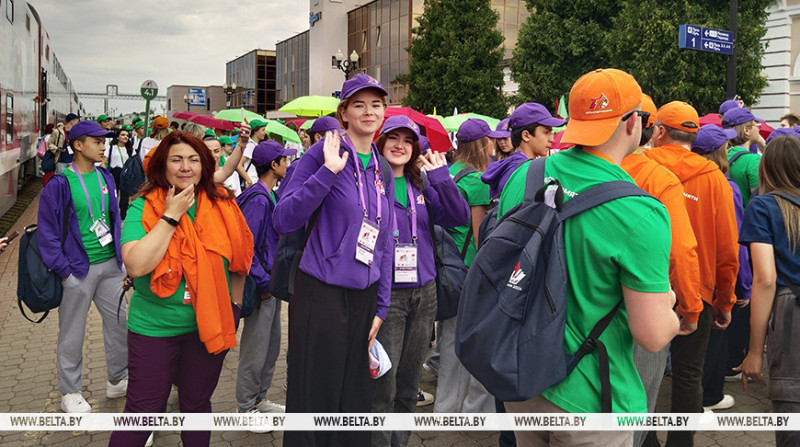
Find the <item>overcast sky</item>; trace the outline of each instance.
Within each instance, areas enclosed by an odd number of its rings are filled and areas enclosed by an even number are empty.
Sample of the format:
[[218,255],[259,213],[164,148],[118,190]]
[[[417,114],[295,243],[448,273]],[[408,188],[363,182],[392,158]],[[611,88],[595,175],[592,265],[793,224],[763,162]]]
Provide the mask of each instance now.
[[[104,92],[106,84],[118,84],[120,93],[138,93],[142,82],[147,79],[156,80],[160,94],[165,94],[168,86],[176,84],[199,85],[220,85],[225,82],[225,63],[256,48],[275,50],[275,43],[308,29],[309,2],[305,0],[242,0],[234,1],[216,0],[107,0],[103,1],[81,0],[27,0],[39,13],[52,42],[52,46],[65,71],[79,92]],[[144,102],[112,101],[110,105],[121,113],[144,110]],[[81,99],[88,113],[102,114],[103,101]]]

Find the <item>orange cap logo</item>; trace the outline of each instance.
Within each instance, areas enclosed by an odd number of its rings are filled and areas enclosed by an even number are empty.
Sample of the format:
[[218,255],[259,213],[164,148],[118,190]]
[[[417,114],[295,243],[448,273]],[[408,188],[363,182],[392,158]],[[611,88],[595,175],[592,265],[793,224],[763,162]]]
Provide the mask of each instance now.
[[591,101],[589,106],[589,110],[604,109],[609,105],[609,101],[605,94],[601,92],[600,96],[596,98],[590,98]]

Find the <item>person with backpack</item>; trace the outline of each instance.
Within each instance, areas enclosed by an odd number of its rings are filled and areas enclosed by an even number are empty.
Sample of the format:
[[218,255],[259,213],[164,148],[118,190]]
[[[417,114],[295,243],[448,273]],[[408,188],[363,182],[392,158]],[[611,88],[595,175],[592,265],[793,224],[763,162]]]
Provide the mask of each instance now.
[[[275,230],[283,236],[305,227],[307,240],[294,281],[294,294],[290,297],[287,412],[312,413],[369,412],[371,408],[368,352],[385,318],[390,304],[394,254],[392,232],[394,209],[390,200],[394,195],[390,170],[372,141],[384,118],[387,91],[377,80],[360,72],[343,83],[337,114],[345,133],[327,133],[324,139],[316,143],[296,162],[297,166],[273,215]],[[291,431],[284,434],[284,446],[308,446],[323,445],[370,446],[370,432]]]
[[[800,139],[783,135],[770,142],[764,152],[759,170],[761,195],[753,198],[745,213],[739,241],[749,246],[753,267],[749,351],[746,358],[736,370],[741,372],[743,389],[746,393],[748,378],[765,385],[762,375],[763,349],[766,342],[769,395],[774,413],[800,413],[800,351],[796,347],[800,323],[800,208]],[[786,447],[800,444],[800,432],[775,430],[776,446]]]
[[[434,224],[448,228],[468,223],[470,215],[469,208],[449,174],[443,154],[431,152],[421,156],[419,126],[406,116],[398,115],[386,119],[376,144],[378,150],[386,158],[394,176],[394,218],[392,222],[394,259],[394,271],[390,306],[376,338],[388,353],[392,366],[387,373],[373,382],[372,393],[372,411],[378,413],[413,413],[417,405],[419,374],[426,356],[437,308],[436,267],[432,229]],[[406,446],[410,431],[375,431],[372,435],[373,445]]]
[[58,309],[59,319],[58,341],[56,346],[58,386],[61,393],[61,410],[67,413],[90,413],[92,408],[82,395],[82,351],[90,305],[93,301],[102,318],[107,372],[106,395],[109,399],[126,396],[128,381],[126,332],[127,304],[120,301],[125,274],[120,246],[121,222],[113,176],[106,169],[94,166],[103,158],[105,137],[114,133],[104,130],[94,121],[82,121],[71,127],[68,137],[75,156],[70,168],[53,177],[41,193],[38,216],[38,239],[43,263],[62,278],[63,298]]
[[[746,352],[749,335],[749,309],[752,281],[752,273],[747,246],[739,245],[739,269],[736,281],[735,294],[737,300],[731,311],[731,323],[725,331],[712,331],[709,338],[709,344],[704,362],[702,387],[704,409],[713,411],[717,407],[724,407],[734,402],[732,396],[723,394],[724,383],[727,375],[735,374],[727,365],[739,366],[744,358]],[[736,132],[732,129],[722,129],[714,125],[703,125],[699,130],[697,138],[692,145],[692,151],[715,163],[725,176],[732,190],[738,230],[741,226],[744,212],[741,193],[737,185],[728,175],[729,169],[726,152],[730,139],[735,138]],[[729,361],[729,354],[735,355],[734,364]],[[730,349],[734,345],[739,349]]]
[[741,191],[744,207],[746,208],[753,190],[758,187],[759,181],[758,175],[761,156],[756,153],[750,152],[749,147],[756,143],[764,145],[764,140],[760,133],[760,121],[747,108],[732,108],[726,112],[722,119],[722,128],[727,129],[734,129],[738,134],[730,140],[730,145],[727,151],[728,162],[730,167],[730,176],[736,183]]
[[[605,347],[610,393],[605,412],[646,412],[647,404],[643,386],[633,362],[633,341],[653,353],[662,349],[678,331],[679,323],[672,309],[675,299],[669,288],[668,271],[670,233],[668,213],[662,204],[637,188],[636,194],[603,203],[566,220],[563,225],[563,246],[566,269],[566,314],[563,350],[570,354],[577,352],[599,320],[611,317],[598,339]],[[633,76],[616,69],[600,69],[582,76],[572,87],[569,97],[569,119],[562,141],[577,145],[540,161],[526,162],[508,180],[500,199],[499,215],[504,216],[538,190],[537,206],[557,206],[561,196],[566,206],[594,187],[613,181],[633,182],[618,164],[638,147],[646,114],[640,111],[641,89]],[[505,403],[508,413],[594,413],[603,410],[601,391],[600,352],[593,350],[563,379],[529,400]],[[516,431],[518,445],[631,445],[633,432]],[[536,272],[521,270],[521,261],[514,270],[505,289],[521,284]],[[541,183],[529,184],[532,168],[541,169]],[[538,339],[535,343],[552,343],[552,340]],[[541,366],[551,371],[555,363]],[[494,240],[484,242],[488,251]],[[550,186],[543,188],[545,178]],[[504,230],[500,225],[495,232]]]
[[[58,173],[68,168],[72,162],[73,158],[73,154],[69,148],[69,142],[68,133],[74,125],[80,122],[80,116],[73,113],[68,113],[65,118],[63,125],[59,124],[54,130],[47,141],[47,148],[52,155],[54,167],[54,171],[48,171]],[[45,162],[45,158],[51,158],[46,153],[43,162]]]
[[[703,309],[698,317],[697,328],[692,334],[677,336],[670,346],[673,376],[671,413],[702,413],[702,385],[703,365],[711,330],[724,330],[730,322],[732,308],[737,300],[734,292],[739,265],[736,239],[738,234],[732,190],[724,176],[715,164],[690,150],[700,126],[697,112],[690,104],[680,101],[673,101],[661,107],[658,111],[652,139],[654,148],[646,150],[644,154],[664,166],[677,176],[683,185],[686,208],[697,243],[697,253],[700,271],[700,283],[699,290],[703,303]],[[693,446],[693,431],[669,431],[666,445]]]
[[245,317],[243,331],[241,336],[236,386],[236,396],[239,413],[252,413],[284,412],[286,407],[265,398],[271,383],[280,349],[281,331],[281,302],[270,294],[270,274],[278,242],[278,235],[272,224],[272,216],[278,199],[273,192],[277,184],[285,175],[288,165],[287,158],[296,154],[296,150],[283,148],[279,143],[269,140],[258,144],[251,155],[260,180],[237,197],[237,201],[254,236],[254,254],[250,269],[249,276],[255,279],[259,295],[251,314]]

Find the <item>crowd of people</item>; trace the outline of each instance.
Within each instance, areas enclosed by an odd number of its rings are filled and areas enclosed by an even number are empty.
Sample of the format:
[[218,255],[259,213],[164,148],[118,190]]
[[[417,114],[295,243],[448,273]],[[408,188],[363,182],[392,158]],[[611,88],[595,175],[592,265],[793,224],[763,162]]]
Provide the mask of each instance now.
[[[575,352],[600,318],[613,315],[600,338],[608,353],[612,412],[653,412],[665,370],[672,373],[672,413],[699,413],[734,407],[734,399],[722,391],[726,380],[765,382],[761,372],[765,345],[770,396],[775,412],[796,412],[800,401],[800,352],[789,347],[798,326],[800,270],[800,133],[800,119],[790,113],[766,140],[759,132],[760,120],[735,99],[720,106],[721,126],[703,125],[691,103],[676,100],[657,107],[632,76],[617,69],[600,69],[578,78],[569,95],[569,119],[554,116],[540,103],[522,103],[493,130],[482,119],[467,119],[456,132],[457,147],[446,154],[431,151],[423,128],[405,115],[385,117],[387,91],[377,80],[361,73],[344,82],[336,115],[319,117],[308,130],[295,129],[303,143],[293,146],[266,132],[266,120],[243,122],[234,136],[190,123],[180,128],[161,116],[154,119],[149,136],[142,120],[117,127],[103,114],[94,122],[69,114],[46,140],[55,161],[41,196],[38,217],[43,261],[63,279],[64,297],[58,313],[57,374],[63,412],[91,412],[81,392],[82,349],[89,305],[93,302],[102,316],[109,399],[126,397],[125,413],[164,413],[170,392],[177,392],[181,412],[209,412],[226,353],[237,344],[238,323],[243,319],[236,384],[237,411],[245,413],[409,413],[434,399],[418,390],[423,367],[438,376],[434,412],[600,413],[602,400],[597,352],[590,352],[565,379],[526,402],[500,402],[463,366],[456,352],[459,315],[437,321],[437,226],[445,229],[468,268],[481,248],[483,220],[504,218],[544,185],[530,184],[532,160],[544,158],[545,181],[557,180],[567,202],[595,186],[614,181],[635,182],[643,194],[615,199],[565,221],[564,250],[568,276],[565,351]],[[659,445],[653,432],[523,431],[501,433],[498,445]],[[405,446],[409,432],[286,431],[283,445]],[[288,353],[280,351],[282,300],[274,295],[279,250],[293,234],[302,240],[289,278]],[[141,157],[147,181],[133,197],[120,193],[121,170],[130,157]],[[288,363],[286,405],[266,399],[280,355]],[[154,437],[147,431],[113,432],[111,446],[151,445]],[[376,344],[381,346],[393,366],[375,378],[368,365]],[[183,445],[209,445],[210,432],[182,432]],[[666,445],[692,446],[693,432],[670,431]],[[796,432],[776,432],[777,445],[798,445],[800,437]],[[135,290],[128,300],[120,300],[127,275]],[[555,133],[562,128],[563,150],[554,150]]]

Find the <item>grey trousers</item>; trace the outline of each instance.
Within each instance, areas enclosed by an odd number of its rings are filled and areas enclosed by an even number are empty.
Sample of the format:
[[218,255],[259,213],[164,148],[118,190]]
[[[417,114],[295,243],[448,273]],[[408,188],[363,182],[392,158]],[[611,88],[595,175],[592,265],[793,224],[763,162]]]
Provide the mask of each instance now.
[[[669,352],[669,346],[665,347],[657,353],[651,353],[647,351],[638,344],[634,342],[633,351],[634,362],[643,384],[647,399],[647,405],[648,413],[654,413],[660,386],[662,381]],[[635,431],[633,445],[637,447],[642,445],[648,432],[644,431]]]
[[462,364],[455,353],[455,332],[457,317],[442,321],[440,337],[438,343],[440,350],[440,362],[434,412],[439,413],[495,413],[495,399],[484,387],[481,383],[470,374]]
[[[392,289],[391,301],[386,318],[376,336],[387,352],[393,367],[382,377],[373,381],[371,409],[377,413],[414,413],[416,408],[418,387],[421,367],[427,353],[431,333],[437,309],[436,285],[434,280],[418,288]],[[407,446],[411,431],[382,432],[375,431],[372,435],[372,446]]]
[[107,379],[112,382],[116,382],[127,377],[127,302],[123,298],[119,312],[119,319],[117,319],[117,310],[120,303],[125,272],[118,267],[116,257],[102,263],[90,265],[87,276],[80,280],[71,274],[63,284],[63,299],[58,309],[59,323],[59,330],[57,346],[57,371],[59,391],[63,394],[80,392],[82,387],[81,373],[83,356],[82,351],[89,308],[93,300],[102,318],[102,326],[107,374]]
[[[515,431],[517,446],[534,447],[545,447],[549,446],[568,447],[588,447],[593,446],[616,447],[631,447],[633,438],[632,432],[628,431]],[[540,395],[527,401],[519,402],[506,402],[505,405],[507,413],[566,413],[565,411]]]
[[240,343],[239,360],[236,387],[236,396],[238,408],[243,412],[250,410],[263,400],[271,384],[280,350],[281,336],[281,324],[280,319],[281,301],[274,297],[266,301],[262,301],[244,321]]
[[[777,413],[793,413],[800,412],[800,350],[797,346],[800,335],[800,307],[790,289],[783,287],[777,288],[767,333],[767,361],[769,376],[768,388],[773,410]],[[776,447],[800,446],[800,431],[775,431]]]

